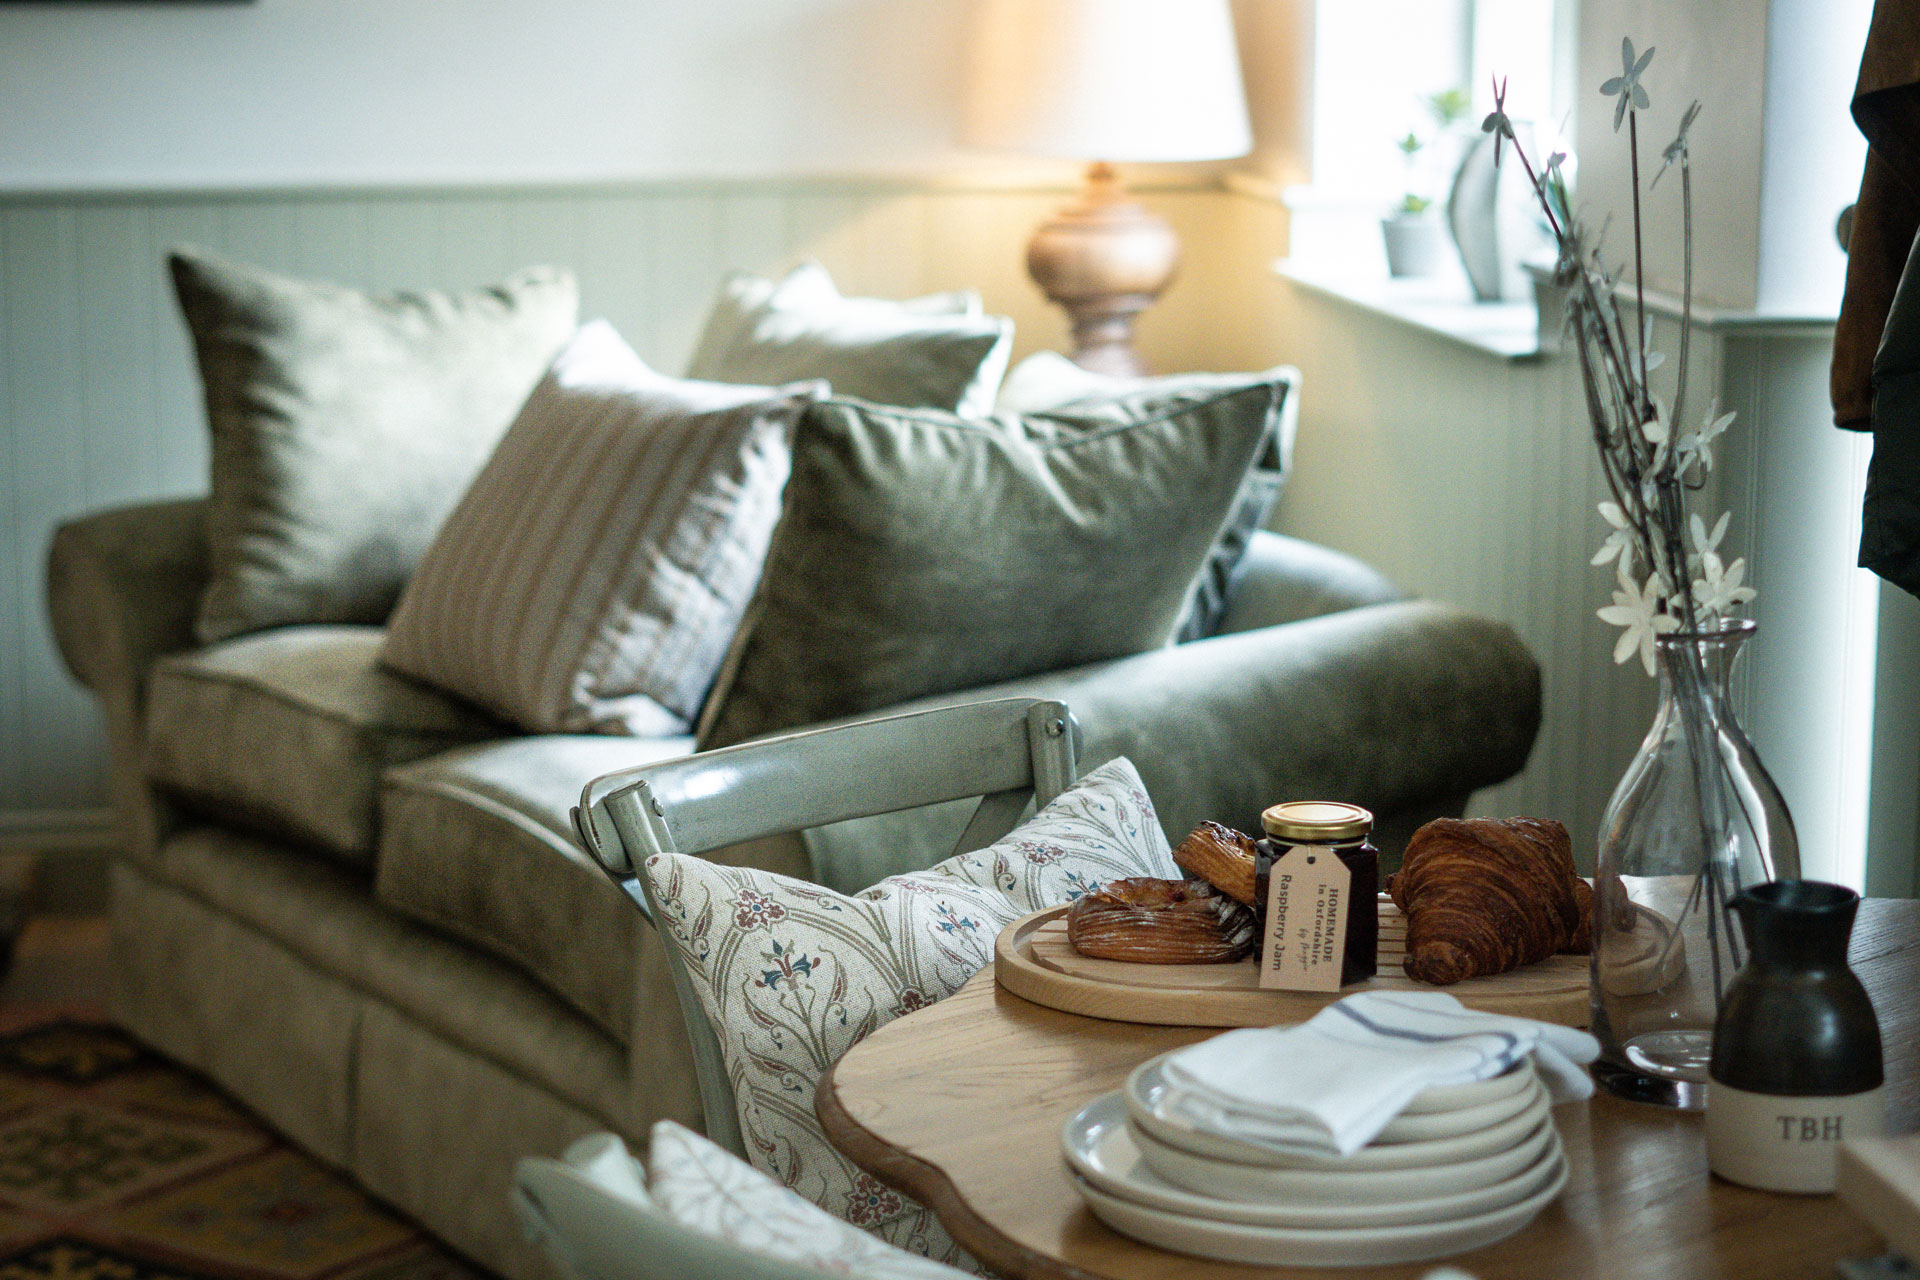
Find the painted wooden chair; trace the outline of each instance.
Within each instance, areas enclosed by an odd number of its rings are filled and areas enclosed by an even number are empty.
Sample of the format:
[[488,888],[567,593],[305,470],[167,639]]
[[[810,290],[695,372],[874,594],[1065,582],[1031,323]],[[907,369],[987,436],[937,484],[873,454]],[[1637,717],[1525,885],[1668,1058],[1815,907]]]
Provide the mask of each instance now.
[[[622,1188],[604,1165],[606,1149],[591,1163],[575,1158],[578,1143],[567,1159],[531,1158],[520,1161],[511,1195],[514,1211],[527,1235],[541,1246],[565,1280],[830,1280],[826,1273],[804,1265],[768,1257],[675,1223],[648,1200],[633,1169],[631,1191]],[[582,1143],[610,1143],[620,1160],[629,1159],[610,1135],[595,1135]]]
[[[572,817],[585,846],[652,920],[658,908],[640,866],[655,853],[702,854],[734,844],[843,821],[974,797],[982,797],[953,852],[983,848],[1016,827],[1028,805],[1044,806],[1075,780],[1079,730],[1067,707],[1058,701],[1016,698],[966,704],[804,731],[610,774],[589,782]],[[664,948],[690,1039],[708,1138],[737,1155],[746,1154],[719,1043],[674,947]]]

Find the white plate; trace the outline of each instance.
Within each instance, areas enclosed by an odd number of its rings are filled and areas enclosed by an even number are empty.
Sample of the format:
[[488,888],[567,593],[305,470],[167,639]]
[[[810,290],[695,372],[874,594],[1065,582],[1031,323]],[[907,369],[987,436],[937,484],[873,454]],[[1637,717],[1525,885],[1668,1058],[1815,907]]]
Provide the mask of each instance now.
[[1529,1057],[1499,1076],[1485,1080],[1455,1085],[1431,1087],[1415,1097],[1404,1110],[1403,1115],[1460,1110],[1485,1104],[1524,1089],[1529,1078],[1535,1076],[1532,1061]]
[[1131,1136],[1124,1109],[1117,1094],[1107,1094],[1082,1108],[1062,1129],[1063,1152],[1070,1166],[1085,1180],[1108,1193],[1152,1207],[1194,1217],[1259,1226],[1326,1229],[1402,1225],[1428,1223],[1491,1212],[1532,1195],[1554,1176],[1562,1157],[1558,1145],[1550,1146],[1534,1164],[1508,1180],[1475,1190],[1380,1205],[1309,1206],[1252,1204],[1215,1198],[1177,1187],[1157,1177],[1145,1166]]
[[1132,1125],[1163,1144],[1201,1156],[1264,1168],[1351,1171],[1431,1167],[1461,1162],[1507,1150],[1532,1133],[1549,1112],[1550,1101],[1544,1089],[1536,1084],[1527,1096],[1533,1099],[1515,1115],[1476,1131],[1451,1137],[1364,1147],[1347,1156],[1302,1151],[1281,1153],[1203,1134],[1170,1125],[1140,1108],[1127,1107]]
[[[1530,1060],[1492,1080],[1446,1087],[1449,1094],[1471,1104],[1445,1111],[1404,1112],[1393,1120],[1368,1146],[1422,1143],[1481,1132],[1527,1110],[1542,1092]],[[1165,1054],[1142,1064],[1129,1075],[1122,1092],[1134,1120],[1150,1134],[1170,1144],[1215,1158],[1270,1167],[1320,1167],[1318,1162],[1330,1157],[1320,1152],[1286,1152],[1195,1129],[1155,1114],[1154,1107],[1167,1086],[1161,1069]],[[1430,1089],[1424,1097],[1441,1091]]]
[[1388,1170],[1332,1171],[1264,1168],[1209,1158],[1168,1146],[1136,1128],[1129,1133],[1146,1166],[1165,1182],[1212,1197],[1258,1203],[1319,1206],[1388,1204],[1411,1199],[1424,1199],[1491,1186],[1522,1172],[1559,1140],[1551,1118],[1546,1118],[1531,1133],[1503,1152],[1439,1166]]
[[1432,1260],[1481,1248],[1518,1232],[1561,1192],[1568,1178],[1564,1156],[1556,1161],[1548,1183],[1524,1200],[1487,1213],[1435,1223],[1372,1228],[1319,1230],[1267,1227],[1205,1220],[1168,1212],[1111,1195],[1078,1177],[1074,1183],[1094,1214],[1114,1230],[1143,1242],[1182,1253],[1225,1261],[1274,1266],[1376,1266]]

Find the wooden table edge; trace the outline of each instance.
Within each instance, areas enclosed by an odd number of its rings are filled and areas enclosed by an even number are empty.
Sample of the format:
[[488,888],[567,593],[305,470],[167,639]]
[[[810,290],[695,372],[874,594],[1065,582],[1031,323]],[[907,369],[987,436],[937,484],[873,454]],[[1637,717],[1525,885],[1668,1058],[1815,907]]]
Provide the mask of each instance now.
[[838,1063],[830,1064],[816,1086],[814,1111],[832,1146],[858,1167],[928,1207],[952,1237],[975,1258],[1001,1274],[1042,1274],[1062,1280],[1107,1280],[1097,1274],[1026,1247],[1002,1235],[980,1218],[939,1168],[891,1146],[868,1131],[845,1109],[838,1096],[835,1073]]

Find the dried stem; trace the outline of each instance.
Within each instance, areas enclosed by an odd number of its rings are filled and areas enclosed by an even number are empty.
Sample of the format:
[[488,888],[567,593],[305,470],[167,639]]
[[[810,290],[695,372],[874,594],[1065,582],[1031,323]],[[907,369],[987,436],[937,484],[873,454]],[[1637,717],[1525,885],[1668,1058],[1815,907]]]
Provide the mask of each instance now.
[[[1648,371],[1645,338],[1644,268],[1642,249],[1643,245],[1639,159],[1637,135],[1637,111],[1630,108],[1628,112],[1634,229],[1636,320],[1642,393],[1645,397]],[[1642,412],[1651,412],[1650,404],[1642,403]]]

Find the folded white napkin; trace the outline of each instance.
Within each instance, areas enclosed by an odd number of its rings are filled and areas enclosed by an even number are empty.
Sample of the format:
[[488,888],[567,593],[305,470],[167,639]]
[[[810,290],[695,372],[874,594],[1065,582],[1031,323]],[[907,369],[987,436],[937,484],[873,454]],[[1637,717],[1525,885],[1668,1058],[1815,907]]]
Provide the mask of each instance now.
[[1429,1088],[1494,1078],[1530,1056],[1554,1103],[1591,1097],[1593,1085],[1583,1066],[1598,1057],[1598,1042],[1586,1032],[1534,1020],[1472,1011],[1444,992],[1365,992],[1340,1000],[1297,1026],[1235,1030],[1172,1053],[1162,1066],[1166,1087],[1153,1108],[1167,1122],[1276,1149],[1350,1154],[1369,1142],[1420,1093]]

